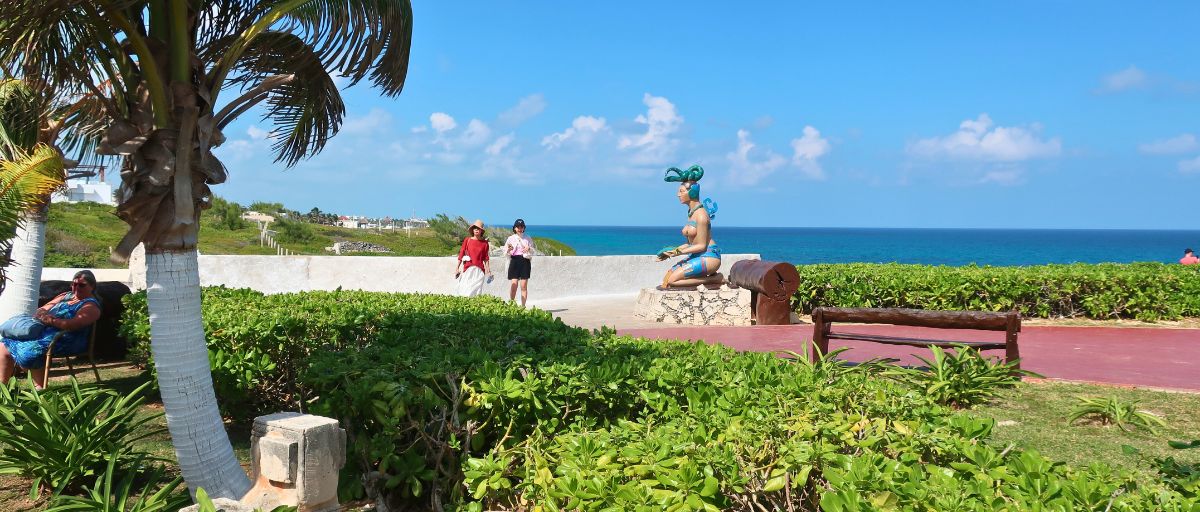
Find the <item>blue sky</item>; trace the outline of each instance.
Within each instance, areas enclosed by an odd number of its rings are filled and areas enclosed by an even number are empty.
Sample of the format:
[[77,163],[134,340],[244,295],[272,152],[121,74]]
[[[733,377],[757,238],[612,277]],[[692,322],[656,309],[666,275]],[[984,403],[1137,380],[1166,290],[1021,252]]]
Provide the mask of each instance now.
[[302,212],[315,207],[344,214],[422,216],[445,212],[504,224],[519,216],[533,224],[674,225],[685,215],[661,175],[668,166],[704,165],[703,194],[720,204],[717,226],[1104,228],[1200,230],[1200,45],[1194,31],[1200,3],[1034,2],[805,3],[795,2],[415,2],[413,55],[406,90],[397,98],[383,98],[363,83],[344,90],[348,113],[342,131],[321,154],[288,169],[272,161],[268,124],[249,114],[225,130],[229,141],[217,151],[231,173],[216,194],[245,204],[255,200],[277,201]]

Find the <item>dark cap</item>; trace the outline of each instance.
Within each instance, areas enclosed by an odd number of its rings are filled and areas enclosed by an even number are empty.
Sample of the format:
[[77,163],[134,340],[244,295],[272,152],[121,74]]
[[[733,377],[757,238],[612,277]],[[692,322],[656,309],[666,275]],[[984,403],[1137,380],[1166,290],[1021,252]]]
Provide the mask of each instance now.
[[525,227],[525,221],[522,219],[518,219],[514,222],[513,227],[514,229],[518,227]]

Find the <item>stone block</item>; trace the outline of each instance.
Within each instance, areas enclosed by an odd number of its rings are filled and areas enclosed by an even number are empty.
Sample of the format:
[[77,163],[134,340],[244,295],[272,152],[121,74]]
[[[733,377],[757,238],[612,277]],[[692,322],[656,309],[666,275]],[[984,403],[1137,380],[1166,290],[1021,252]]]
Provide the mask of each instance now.
[[252,507],[268,510],[280,505],[296,506],[299,512],[322,512],[338,510],[337,491],[338,473],[345,462],[345,432],[334,419],[289,412],[258,417],[254,421],[251,444],[253,488],[240,501]]

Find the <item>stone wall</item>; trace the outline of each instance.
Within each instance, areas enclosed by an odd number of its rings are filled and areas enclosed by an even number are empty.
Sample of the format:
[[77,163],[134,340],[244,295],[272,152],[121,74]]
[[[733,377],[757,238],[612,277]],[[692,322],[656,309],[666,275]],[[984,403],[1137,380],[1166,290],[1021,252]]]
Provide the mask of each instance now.
[[[452,257],[209,255],[199,255],[200,279],[203,286],[245,287],[268,293],[342,289],[371,291],[452,294],[455,288],[454,271],[456,260]],[[653,256],[626,255],[622,256],[541,256],[533,257],[529,293],[531,300],[597,295],[637,294],[640,289],[660,283],[671,262],[657,262]],[[134,251],[130,269],[96,270],[98,279],[127,282],[133,290],[145,289],[144,257]],[[484,293],[507,298],[510,284],[506,278],[508,258],[494,257],[491,262],[495,280],[484,287]],[[725,254],[722,259],[722,271],[726,272],[736,261],[759,258],[758,254]],[[42,279],[69,279],[76,269],[56,269],[46,268]]]
[[670,324],[742,326],[751,325],[751,291],[738,288],[731,289],[726,284],[719,289],[690,291],[664,291],[653,288],[641,289],[635,308],[635,316],[648,320]]

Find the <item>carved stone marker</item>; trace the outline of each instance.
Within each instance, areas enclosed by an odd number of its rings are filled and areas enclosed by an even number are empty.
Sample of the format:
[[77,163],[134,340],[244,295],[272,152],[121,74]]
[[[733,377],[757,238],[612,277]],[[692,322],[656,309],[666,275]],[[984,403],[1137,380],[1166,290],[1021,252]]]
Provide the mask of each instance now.
[[299,512],[322,512],[338,510],[337,490],[338,472],[345,462],[345,432],[334,419],[291,412],[256,417],[253,425],[251,445],[252,466],[251,477],[254,486],[240,501],[245,505],[269,510],[279,505],[297,506]]

